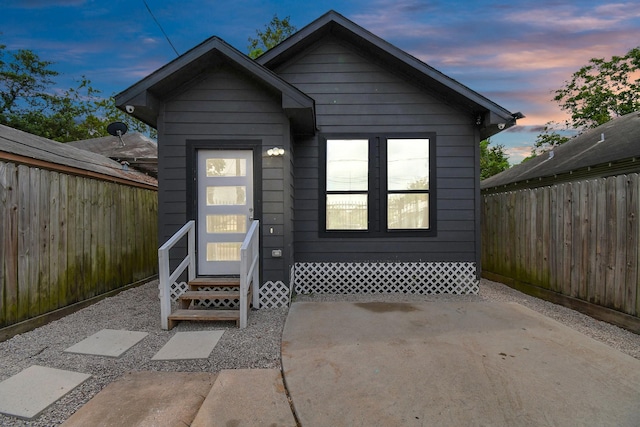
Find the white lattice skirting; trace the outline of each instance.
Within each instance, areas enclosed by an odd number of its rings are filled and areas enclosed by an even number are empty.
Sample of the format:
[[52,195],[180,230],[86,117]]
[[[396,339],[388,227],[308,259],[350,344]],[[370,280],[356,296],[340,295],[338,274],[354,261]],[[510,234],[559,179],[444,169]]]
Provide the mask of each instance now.
[[336,293],[340,294],[357,293],[395,293],[428,294],[448,293],[453,294],[477,294],[479,290],[479,283],[476,273],[476,264],[472,262],[434,262],[380,263],[330,263],[296,263],[294,267],[294,286],[295,292],[300,294],[315,293]]
[[[267,281],[260,286],[259,299],[259,308],[277,308],[289,305],[290,295],[290,287],[282,281]],[[237,308],[239,304],[239,299],[226,299],[222,300],[199,300],[198,305],[204,307],[229,308]],[[171,301],[175,303],[181,294],[188,290],[188,286],[186,282],[174,282],[170,288],[170,293]],[[200,290],[208,290],[223,291],[227,288],[209,287],[204,287]]]

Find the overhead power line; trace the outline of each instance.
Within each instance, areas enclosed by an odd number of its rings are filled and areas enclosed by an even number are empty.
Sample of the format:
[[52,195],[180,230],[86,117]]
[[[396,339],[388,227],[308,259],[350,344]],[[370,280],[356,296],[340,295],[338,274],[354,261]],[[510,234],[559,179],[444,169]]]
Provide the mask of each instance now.
[[169,37],[166,33],[161,25],[154,15],[146,1],[147,0],[142,0],[148,11],[158,26],[173,50],[176,54],[176,56],[180,56],[178,52],[171,41]]

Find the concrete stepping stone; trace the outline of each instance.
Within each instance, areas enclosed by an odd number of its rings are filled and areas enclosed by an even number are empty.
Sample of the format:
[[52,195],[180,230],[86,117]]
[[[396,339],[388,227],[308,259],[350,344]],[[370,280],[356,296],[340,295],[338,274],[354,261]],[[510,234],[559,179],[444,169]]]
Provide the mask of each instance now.
[[0,383],[0,412],[8,415],[26,419],[33,419],[59,399],[91,377],[87,374],[34,365],[5,380]]
[[64,423],[63,427],[91,427],[132,426],[141,427],[164,426],[190,426],[203,401],[209,392],[216,377],[216,373],[150,372],[130,372],[107,386],[82,407]]
[[242,369],[238,370],[221,370],[214,384],[192,423],[190,427],[229,426],[262,426],[293,427],[297,425],[286,394],[281,372],[277,369]]
[[146,337],[149,334],[145,332],[136,332],[120,330],[104,329],[66,349],[65,352],[111,357],[118,358],[128,350]]
[[217,343],[225,331],[195,331],[193,332],[178,332],[159,350],[157,354],[153,356],[152,360],[177,360],[200,359],[204,359],[208,358]]

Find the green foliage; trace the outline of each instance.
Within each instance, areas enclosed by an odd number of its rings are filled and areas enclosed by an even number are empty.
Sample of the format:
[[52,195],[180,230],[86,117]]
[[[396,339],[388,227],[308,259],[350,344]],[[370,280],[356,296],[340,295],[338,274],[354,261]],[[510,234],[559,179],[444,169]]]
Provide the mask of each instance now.
[[262,55],[263,53],[272,48],[296,32],[297,28],[290,24],[290,17],[287,17],[281,20],[275,14],[269,24],[265,25],[264,31],[256,30],[257,38],[248,38],[249,43],[248,47],[249,51],[249,56],[254,59]]
[[20,50],[7,54],[5,45],[0,45],[0,123],[30,133],[61,142],[65,142],[86,139],[108,135],[106,128],[108,124],[114,121],[124,121],[132,131],[138,131],[154,136],[155,131],[117,109],[113,98],[102,98],[99,91],[91,86],[90,80],[83,76],[75,88],[60,91],[55,88],[54,78],[60,74],[51,68],[52,62],[41,60],[37,54],[30,50]]
[[508,157],[504,151],[504,146],[500,144],[490,148],[488,147],[491,143],[490,139],[487,139],[480,142],[480,155],[481,179],[485,179],[489,177],[497,174],[509,168],[510,166],[508,161]]
[[593,128],[605,123],[616,117],[636,111],[640,109],[640,46],[632,49],[623,56],[613,56],[609,61],[599,57],[591,59],[588,64],[573,74],[571,79],[565,83],[561,89],[556,90],[554,100],[560,104],[561,109],[570,113],[571,117],[569,125],[575,129]]
[[50,100],[51,96],[45,91],[55,82],[51,79],[59,74],[55,71],[49,69],[51,62],[40,60],[36,54],[28,50],[18,50],[5,60],[5,45],[0,45],[0,119],[4,124],[8,117],[15,114],[19,114],[25,111],[36,109],[40,110],[44,108]]
[[546,123],[544,129],[537,137],[531,152],[531,155],[522,161],[526,161],[543,153],[551,150],[558,146],[563,144],[572,138],[559,134],[559,125],[552,121]]

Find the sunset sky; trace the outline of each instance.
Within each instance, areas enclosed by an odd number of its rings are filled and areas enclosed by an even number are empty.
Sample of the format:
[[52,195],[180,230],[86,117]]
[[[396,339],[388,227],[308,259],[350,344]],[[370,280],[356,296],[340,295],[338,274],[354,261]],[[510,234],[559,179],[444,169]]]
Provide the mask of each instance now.
[[[553,99],[553,91],[591,58],[625,54],[630,49],[640,45],[640,1],[545,0],[535,1],[432,1],[410,0],[302,1],[212,0],[147,0],[148,5],[180,55],[214,34],[243,52],[247,52],[248,39],[267,24],[275,14],[282,18],[289,16],[292,24],[300,29],[332,8],[354,22],[513,112],[521,111],[527,117],[518,121],[517,126],[492,138],[493,143],[504,145],[512,163],[518,163],[529,154],[536,137],[547,121],[563,121],[566,117]],[[84,74],[105,97],[119,92],[175,58],[176,54],[141,0],[3,0],[0,17],[0,44],[5,44],[8,50],[31,49],[43,59],[55,62],[52,68],[60,72],[56,85],[61,89],[72,87]]]

